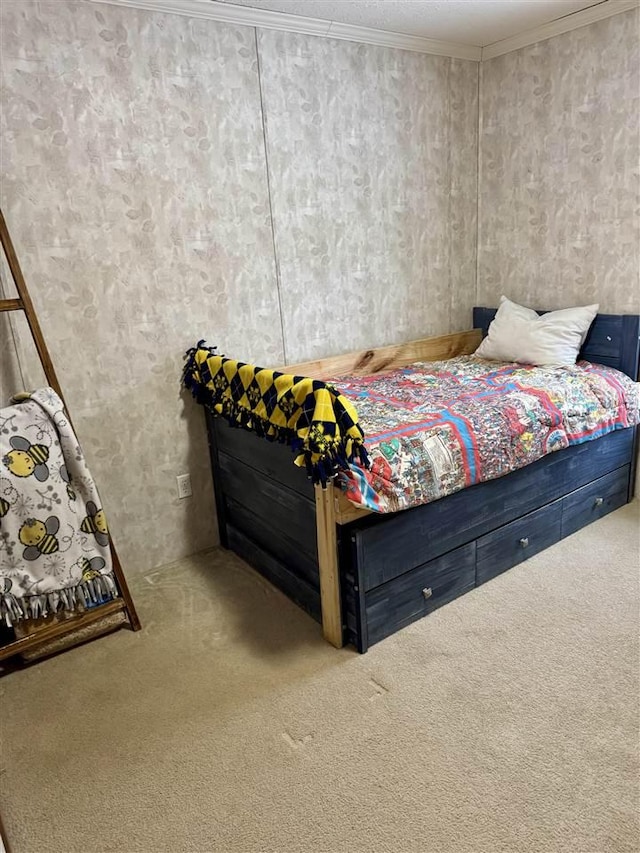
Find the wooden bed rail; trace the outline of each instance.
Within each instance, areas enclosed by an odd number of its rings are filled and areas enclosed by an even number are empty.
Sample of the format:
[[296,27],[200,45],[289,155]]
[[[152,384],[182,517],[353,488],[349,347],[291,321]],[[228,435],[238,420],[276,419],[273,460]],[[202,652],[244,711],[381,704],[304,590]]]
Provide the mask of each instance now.
[[355,374],[370,375],[404,367],[419,361],[435,361],[473,353],[481,343],[482,333],[480,329],[470,330],[373,349],[362,350],[345,354],[281,367],[276,369],[293,374],[318,379]]
[[315,494],[318,560],[323,637],[335,647],[340,648],[343,644],[342,613],[335,513],[334,504],[334,489],[330,487],[324,489],[319,485],[315,485]]

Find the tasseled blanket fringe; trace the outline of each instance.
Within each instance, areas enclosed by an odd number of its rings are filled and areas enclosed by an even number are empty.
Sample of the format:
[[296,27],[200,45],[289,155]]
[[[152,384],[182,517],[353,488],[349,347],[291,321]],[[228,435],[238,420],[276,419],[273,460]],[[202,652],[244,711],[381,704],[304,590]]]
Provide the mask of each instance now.
[[340,470],[347,470],[351,462],[359,461],[364,467],[369,467],[369,458],[362,438],[343,436],[337,439],[330,439],[319,429],[312,424],[307,437],[303,439],[294,430],[276,424],[237,404],[231,398],[219,396],[198,378],[199,367],[196,361],[196,351],[206,349],[212,356],[217,356],[216,347],[207,347],[202,339],[196,346],[188,350],[185,355],[186,362],[182,373],[182,383],[189,390],[196,401],[217,416],[223,417],[231,427],[245,429],[267,440],[289,445],[296,457],[303,457],[308,477],[316,484],[321,484],[324,489],[328,482],[335,477]]
[[36,619],[61,611],[73,611],[79,604],[89,609],[118,597],[118,592],[112,574],[103,574],[82,582],[75,586],[46,593],[20,597],[8,593],[0,594],[0,619],[9,627],[26,619]]

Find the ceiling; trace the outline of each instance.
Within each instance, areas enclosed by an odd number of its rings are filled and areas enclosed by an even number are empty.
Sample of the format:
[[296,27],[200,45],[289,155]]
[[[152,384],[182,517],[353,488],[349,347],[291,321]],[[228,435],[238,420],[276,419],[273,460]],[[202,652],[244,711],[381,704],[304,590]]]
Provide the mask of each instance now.
[[599,5],[603,0],[221,0],[221,2],[377,29],[385,31],[482,47],[593,6]]

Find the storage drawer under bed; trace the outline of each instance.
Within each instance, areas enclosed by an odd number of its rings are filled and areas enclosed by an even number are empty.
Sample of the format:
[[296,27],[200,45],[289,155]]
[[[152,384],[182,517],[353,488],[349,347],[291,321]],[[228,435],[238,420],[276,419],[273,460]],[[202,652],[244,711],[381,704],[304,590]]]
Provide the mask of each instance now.
[[476,584],[480,585],[541,551],[560,540],[562,527],[562,498],[499,528],[477,539],[477,567]]
[[565,497],[562,502],[562,538],[570,535],[595,520],[624,505],[628,499],[628,494],[630,471],[630,466],[626,465],[573,492]]
[[578,529],[626,503],[629,483],[629,465],[625,465],[570,493],[487,533],[476,540],[402,573],[372,588],[372,574],[367,572],[368,564],[358,565],[358,557],[367,556],[356,536],[352,537],[351,568],[343,577],[346,627],[350,640],[362,651],[405,626],[536,554]]
[[475,585],[475,543],[470,543],[408,572],[364,594],[361,619],[360,640],[357,644],[362,650],[472,589]]
[[477,586],[536,554],[595,520],[620,507],[627,502],[629,479],[629,465],[625,465],[568,495],[495,530],[477,540]]

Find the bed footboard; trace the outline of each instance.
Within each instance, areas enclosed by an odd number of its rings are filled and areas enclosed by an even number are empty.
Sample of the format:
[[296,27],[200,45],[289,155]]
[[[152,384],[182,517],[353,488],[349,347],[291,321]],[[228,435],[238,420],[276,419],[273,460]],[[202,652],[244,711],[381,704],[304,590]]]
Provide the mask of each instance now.
[[306,477],[306,473],[293,465],[293,457],[289,447],[269,442],[241,429],[234,429],[205,410],[212,464],[220,540],[223,547],[230,548],[317,620],[321,620],[320,584],[316,535],[316,512],[314,487]]

